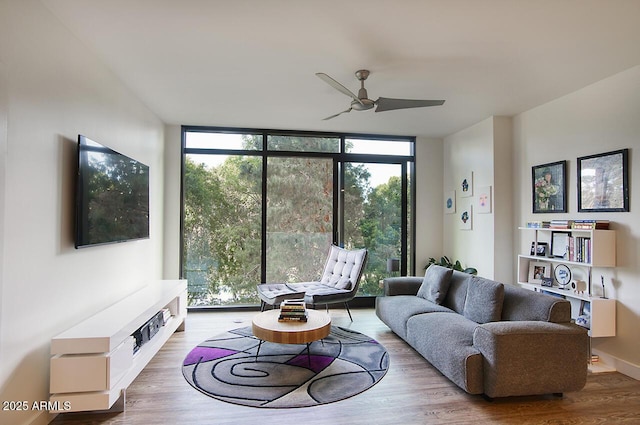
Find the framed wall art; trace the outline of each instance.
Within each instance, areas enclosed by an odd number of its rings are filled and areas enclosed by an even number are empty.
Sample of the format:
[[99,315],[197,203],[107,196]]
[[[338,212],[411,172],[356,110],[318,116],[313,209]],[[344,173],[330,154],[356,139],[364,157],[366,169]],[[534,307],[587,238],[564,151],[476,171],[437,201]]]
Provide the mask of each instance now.
[[610,152],[577,158],[578,198],[578,212],[629,212],[628,158],[628,148]]
[[458,188],[460,191],[460,197],[471,197],[473,194],[473,172],[469,172],[461,178],[460,183]]
[[445,192],[444,201],[445,199],[444,209],[445,214],[450,214],[455,213],[456,209],[456,205],[455,190],[451,191]]
[[460,230],[472,230],[472,205],[470,201],[465,202],[461,202],[458,214],[458,221]]
[[532,191],[533,213],[556,213],[567,212],[566,185],[566,161],[560,161],[539,165],[532,167]]
[[492,209],[491,190],[491,186],[486,186],[477,188],[476,203],[476,208],[477,206],[476,213],[491,213]]

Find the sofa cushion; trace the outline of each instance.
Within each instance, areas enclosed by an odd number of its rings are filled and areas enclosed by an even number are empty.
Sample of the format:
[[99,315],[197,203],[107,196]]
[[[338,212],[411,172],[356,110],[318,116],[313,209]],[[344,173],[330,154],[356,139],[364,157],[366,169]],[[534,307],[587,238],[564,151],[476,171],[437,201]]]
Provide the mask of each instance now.
[[449,286],[453,270],[437,265],[432,265],[427,268],[422,284],[418,291],[417,296],[428,300],[438,305],[442,303],[446,296]]
[[410,295],[398,295],[392,296],[376,297],[376,315],[394,332],[403,339],[406,339],[407,321],[412,317],[416,315],[429,314],[436,312],[455,314],[453,311],[443,306],[441,306],[419,297]]
[[505,291],[502,314],[502,320],[515,321],[545,321],[557,323],[567,323],[571,321],[571,304],[568,300],[549,295],[544,294],[511,285],[505,285]]
[[264,302],[271,305],[279,305],[284,299],[294,299],[303,298],[305,294],[304,290],[297,290],[288,286],[287,284],[281,283],[265,283],[257,285],[258,294],[260,299]]
[[501,319],[504,296],[504,284],[487,279],[473,276],[470,280],[467,287],[467,294],[464,306],[463,315],[467,318],[477,323],[485,323],[497,321]]
[[299,282],[297,283],[292,283],[288,284],[289,287],[294,289],[303,293],[303,296],[307,304],[318,304],[338,302],[347,300],[351,298],[351,291],[347,289],[341,289],[337,287],[316,282]]
[[463,314],[464,306],[466,300],[468,284],[472,277],[472,275],[462,272],[454,270],[451,278],[449,287],[443,305],[453,310],[459,314]]

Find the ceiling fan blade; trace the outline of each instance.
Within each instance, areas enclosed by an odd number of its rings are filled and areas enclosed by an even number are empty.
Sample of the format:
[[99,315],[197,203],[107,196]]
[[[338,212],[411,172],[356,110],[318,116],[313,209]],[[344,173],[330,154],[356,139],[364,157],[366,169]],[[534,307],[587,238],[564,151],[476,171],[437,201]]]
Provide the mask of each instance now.
[[375,112],[379,112],[393,110],[402,109],[423,107],[434,106],[439,106],[444,104],[445,100],[421,100],[401,99],[385,98],[381,97],[375,102],[377,106]]
[[333,115],[325,118],[322,120],[328,120],[336,117],[344,113],[348,113],[353,109],[351,108],[350,108],[346,110]]
[[350,97],[362,104],[362,101],[353,93],[345,87],[331,77],[324,73],[316,73],[315,75],[337,90]]

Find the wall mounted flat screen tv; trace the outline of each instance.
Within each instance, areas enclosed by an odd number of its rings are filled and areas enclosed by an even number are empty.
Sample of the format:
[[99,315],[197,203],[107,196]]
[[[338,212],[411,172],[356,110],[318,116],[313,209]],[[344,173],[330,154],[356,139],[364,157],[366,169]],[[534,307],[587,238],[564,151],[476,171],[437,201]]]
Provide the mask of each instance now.
[[75,248],[149,238],[149,166],[119,153],[84,136],[78,135],[78,166],[76,183]]

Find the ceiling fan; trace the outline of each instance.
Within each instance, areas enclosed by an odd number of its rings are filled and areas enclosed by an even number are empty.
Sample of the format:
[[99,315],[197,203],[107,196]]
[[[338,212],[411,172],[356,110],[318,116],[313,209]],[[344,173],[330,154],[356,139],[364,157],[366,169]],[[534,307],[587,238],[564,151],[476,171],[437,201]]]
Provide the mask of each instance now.
[[364,82],[368,77],[371,71],[365,70],[358,70],[355,74],[356,78],[362,83],[357,96],[348,89],[325,73],[315,73],[318,77],[337,90],[353,99],[349,108],[343,111],[323,119],[328,120],[336,117],[344,113],[352,112],[350,110],[362,111],[371,109],[376,106],[375,112],[380,112],[392,110],[433,106],[439,106],[444,104],[445,100],[424,100],[402,99],[387,98],[381,97],[374,101],[368,98],[367,91],[364,86]]

